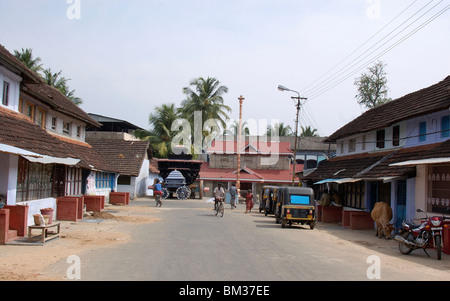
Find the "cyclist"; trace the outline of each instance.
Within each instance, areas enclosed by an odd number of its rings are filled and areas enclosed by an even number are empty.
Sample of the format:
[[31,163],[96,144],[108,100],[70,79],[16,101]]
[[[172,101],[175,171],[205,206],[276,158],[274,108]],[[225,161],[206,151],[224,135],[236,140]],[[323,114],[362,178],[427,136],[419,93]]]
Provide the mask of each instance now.
[[225,198],[225,193],[224,189],[223,189],[221,184],[219,182],[218,187],[217,186],[214,190],[214,195],[215,199],[214,210],[215,210],[218,208],[219,204],[219,202],[223,202]]
[[154,192],[156,204],[157,207],[159,203],[160,208],[161,207],[162,203],[161,199],[162,197],[162,186],[158,178],[157,180],[156,178],[154,188]]

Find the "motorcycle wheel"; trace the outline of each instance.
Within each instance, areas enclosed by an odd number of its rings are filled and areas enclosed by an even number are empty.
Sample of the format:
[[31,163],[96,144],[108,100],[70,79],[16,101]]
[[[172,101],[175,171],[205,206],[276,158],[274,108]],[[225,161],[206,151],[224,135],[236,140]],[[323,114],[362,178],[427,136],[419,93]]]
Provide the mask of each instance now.
[[441,260],[441,251],[442,253],[441,246],[441,237],[440,235],[436,235],[435,238],[435,243],[437,255],[437,259],[440,260]]
[[[409,255],[414,249],[405,244],[401,242],[399,242],[399,249],[400,253],[401,253],[405,255]],[[405,232],[399,235],[401,235],[404,239],[408,239],[407,238],[410,234],[409,232]]]

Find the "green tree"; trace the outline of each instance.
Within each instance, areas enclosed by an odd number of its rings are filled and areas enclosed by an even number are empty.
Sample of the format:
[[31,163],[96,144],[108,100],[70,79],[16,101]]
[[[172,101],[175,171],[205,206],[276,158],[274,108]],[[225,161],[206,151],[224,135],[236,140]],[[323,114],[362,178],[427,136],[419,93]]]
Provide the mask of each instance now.
[[174,104],[164,104],[155,108],[155,112],[149,115],[149,123],[151,127],[150,131],[142,130],[138,130],[133,134],[138,138],[150,142],[150,147],[155,158],[167,158],[169,154],[173,154],[171,146],[172,140],[176,134],[176,133],[171,130],[172,124],[180,117],[177,109]]
[[81,98],[74,96],[75,90],[70,90],[70,89],[67,84],[67,81],[71,79],[66,79],[65,77],[61,76],[62,70],[58,72],[54,73],[52,72],[50,68],[43,70],[44,77],[44,81],[49,85],[54,87],[60,91],[66,97],[77,105],[81,105],[83,102]]
[[317,129],[312,129],[311,126],[303,127],[302,125],[301,128],[302,131],[300,135],[302,137],[319,137],[317,133]]
[[210,119],[216,119],[220,121],[221,125],[225,128],[226,124],[226,120],[230,118],[227,113],[231,113],[231,108],[224,104],[223,94],[228,93],[228,88],[224,86],[215,78],[205,78],[201,77],[192,80],[189,87],[184,87],[182,93],[186,95],[186,99],[182,101],[180,111],[181,115],[192,123],[194,120],[194,113],[200,111],[202,112],[202,121],[204,122]]
[[31,70],[37,73],[39,73],[42,69],[42,64],[40,64],[41,60],[39,57],[35,58],[33,58],[32,49],[29,48],[25,49],[22,48],[20,52],[16,49],[14,52],[15,57],[20,60],[23,64]]
[[367,73],[363,73],[360,77],[355,80],[355,84],[358,90],[358,94],[355,96],[359,104],[364,106],[370,109],[388,102],[392,100],[387,97],[388,92],[387,83],[387,79],[385,69],[386,65],[382,62],[378,61],[375,65],[369,68]]
[[289,125],[285,125],[282,121],[281,123],[274,124],[273,126],[268,126],[266,134],[268,135],[266,136],[271,136],[272,134],[272,132],[277,133],[279,137],[288,136],[294,136],[294,134],[291,127]]
[[[239,128],[239,121],[237,120],[232,123],[227,125],[226,129],[224,133],[227,135],[229,135],[238,136]],[[246,121],[244,121],[242,125],[242,135],[250,135],[250,130]]]

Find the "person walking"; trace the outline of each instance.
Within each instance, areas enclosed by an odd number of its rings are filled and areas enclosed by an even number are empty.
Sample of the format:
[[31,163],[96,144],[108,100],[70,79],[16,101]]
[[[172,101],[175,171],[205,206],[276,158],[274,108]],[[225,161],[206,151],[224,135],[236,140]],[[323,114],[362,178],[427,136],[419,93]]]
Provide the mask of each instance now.
[[162,204],[162,194],[163,194],[162,190],[162,186],[158,178],[157,180],[156,178],[154,188],[154,193],[156,204],[157,207],[159,204],[160,208]]
[[231,209],[236,208],[236,201],[237,193],[237,189],[234,182],[233,184],[232,182],[232,186],[229,191],[230,192],[231,200],[230,198]]
[[253,193],[252,195],[251,191],[250,189],[247,193],[246,198],[246,209],[245,213],[250,213],[252,208],[253,208]]

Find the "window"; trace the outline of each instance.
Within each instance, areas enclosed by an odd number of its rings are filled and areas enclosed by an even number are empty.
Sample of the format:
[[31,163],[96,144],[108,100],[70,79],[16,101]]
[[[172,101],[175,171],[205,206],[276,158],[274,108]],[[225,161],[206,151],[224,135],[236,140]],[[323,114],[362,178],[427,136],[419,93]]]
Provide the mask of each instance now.
[[45,111],[39,108],[37,108],[36,111],[36,118],[35,123],[42,128],[45,128]]
[[377,148],[385,148],[385,130],[378,130],[376,134],[377,140],[376,144]]
[[350,139],[349,142],[349,147],[348,151],[351,152],[355,152],[356,150],[356,139]]
[[56,130],[57,124],[57,119],[56,117],[52,117],[52,127],[51,125],[52,130]]
[[400,126],[394,126],[393,128],[393,132],[392,137],[393,141],[392,142],[393,146],[399,146],[400,144]]
[[426,127],[426,122],[421,122],[419,125],[419,141],[422,142],[426,141],[426,136],[427,132]]
[[450,137],[450,116],[443,116],[441,120],[441,138],[446,138]]
[[47,198],[52,196],[52,178],[53,164],[47,164],[33,163],[26,160],[19,156],[18,170],[17,185],[17,202],[21,202],[40,199]]
[[8,106],[9,100],[9,83],[5,81],[3,82],[3,86],[2,103],[3,105]]
[[76,134],[79,139],[81,136],[81,126],[77,126],[77,133]]
[[131,185],[131,176],[120,175],[118,179],[118,183],[116,184],[121,185]]
[[70,123],[68,122],[64,122],[63,125],[63,133],[68,134],[70,134]]
[[340,145],[340,152],[341,154],[344,153],[344,142],[341,142]]
[[34,107],[31,103],[27,102],[26,101],[24,110],[23,114],[27,116],[31,119],[35,118],[34,117]]
[[427,211],[437,213],[444,213],[448,206],[450,207],[450,166],[442,165],[438,165],[434,166],[430,166],[428,169],[428,179],[427,206]]
[[363,151],[366,150],[366,135],[363,135],[362,138],[362,149]]

